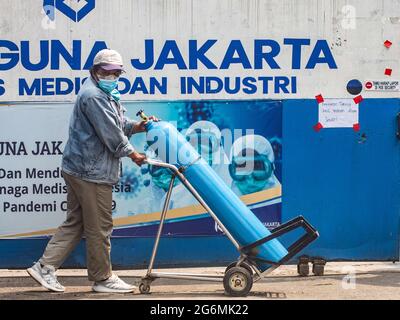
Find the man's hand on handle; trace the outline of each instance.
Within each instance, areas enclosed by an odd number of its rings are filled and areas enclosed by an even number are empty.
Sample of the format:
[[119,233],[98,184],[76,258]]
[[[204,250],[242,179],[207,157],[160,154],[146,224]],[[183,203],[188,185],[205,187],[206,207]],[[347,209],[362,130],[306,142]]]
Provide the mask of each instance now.
[[159,119],[153,115],[147,118],[149,119],[146,121],[144,120],[136,124],[135,131],[137,133],[141,132],[145,132],[145,126],[148,121],[151,120],[155,122],[157,122],[161,120]]
[[[153,115],[149,117],[146,119],[148,120],[144,120],[135,124],[135,132],[137,133],[146,131],[145,126],[147,122],[151,120],[155,122],[157,122],[161,120],[159,119]],[[129,155],[129,156],[132,160],[134,162],[139,166],[140,166],[145,162],[146,158],[146,156],[135,151],[134,152]]]
[[139,166],[141,166],[144,162],[146,160],[146,156],[135,151],[133,153],[129,154],[129,156],[132,160],[134,162]]

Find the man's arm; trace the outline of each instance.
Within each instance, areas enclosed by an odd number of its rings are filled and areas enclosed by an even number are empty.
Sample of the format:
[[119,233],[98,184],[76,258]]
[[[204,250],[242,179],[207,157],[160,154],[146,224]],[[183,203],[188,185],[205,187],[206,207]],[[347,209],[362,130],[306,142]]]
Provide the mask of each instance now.
[[[114,155],[115,157],[119,158],[127,156],[135,152],[134,148],[130,143],[127,136],[124,133],[117,125],[117,116],[113,111],[110,102],[105,97],[97,96],[88,97],[85,103],[84,112],[90,122],[93,126],[99,138]],[[134,127],[129,127],[132,132]]]
[[137,130],[137,129],[139,122],[132,120],[127,117],[124,116],[123,119],[123,129],[124,133],[128,138],[129,139],[133,134],[138,133]]

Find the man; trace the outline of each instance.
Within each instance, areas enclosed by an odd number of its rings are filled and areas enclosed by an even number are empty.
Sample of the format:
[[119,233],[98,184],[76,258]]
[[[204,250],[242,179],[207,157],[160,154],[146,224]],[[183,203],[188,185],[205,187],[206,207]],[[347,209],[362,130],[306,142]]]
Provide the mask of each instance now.
[[[39,284],[52,291],[62,292],[66,289],[58,282],[55,272],[62,264],[79,242],[83,234],[86,238],[88,279],[95,282],[92,289],[97,292],[110,292],[121,293],[132,292],[135,287],[126,283],[112,273],[110,254],[110,238],[113,226],[112,215],[112,185],[118,182],[121,171],[121,157],[129,157],[139,166],[144,164],[145,156],[136,152],[128,140],[132,134],[145,131],[145,121],[135,122],[123,116],[125,110],[120,103],[120,95],[117,89],[118,80],[123,70],[123,62],[119,52],[105,48],[94,57],[94,64],[90,71],[90,76],[85,82],[78,95],[70,121],[69,136],[64,152],[62,162],[63,176],[67,186],[67,216],[65,221],[58,229],[48,244],[42,257],[27,271]],[[153,115],[149,120],[158,121]]]

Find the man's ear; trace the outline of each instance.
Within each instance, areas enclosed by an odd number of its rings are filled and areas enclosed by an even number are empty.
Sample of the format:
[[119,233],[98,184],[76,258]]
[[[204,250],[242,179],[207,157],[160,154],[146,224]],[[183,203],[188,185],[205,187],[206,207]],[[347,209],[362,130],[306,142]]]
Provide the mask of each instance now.
[[95,80],[97,83],[99,80],[99,79],[93,67],[91,70],[90,68],[90,73],[91,75]]

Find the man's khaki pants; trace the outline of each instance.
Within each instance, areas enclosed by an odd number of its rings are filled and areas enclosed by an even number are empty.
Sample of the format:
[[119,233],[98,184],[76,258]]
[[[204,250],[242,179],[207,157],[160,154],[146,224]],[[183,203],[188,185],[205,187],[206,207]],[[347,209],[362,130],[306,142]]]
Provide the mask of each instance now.
[[63,176],[67,186],[67,215],[66,219],[56,232],[48,244],[42,257],[39,261],[42,265],[50,265],[58,269],[76,246],[84,234],[86,238],[86,246],[88,277],[90,281],[101,281],[109,278],[112,274],[110,254],[111,247],[110,240],[113,226],[112,215],[112,188],[110,185],[91,183],[72,176],[63,172]]

